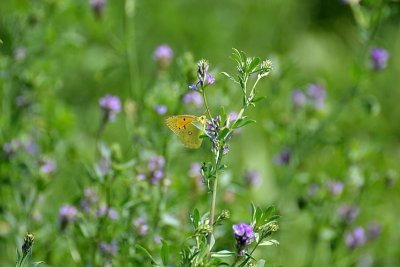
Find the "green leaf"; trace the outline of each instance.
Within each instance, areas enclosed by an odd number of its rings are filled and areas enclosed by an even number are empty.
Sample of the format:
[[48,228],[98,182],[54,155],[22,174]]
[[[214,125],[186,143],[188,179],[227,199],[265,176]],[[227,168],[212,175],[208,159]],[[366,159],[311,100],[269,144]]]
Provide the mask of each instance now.
[[196,207],[193,211],[192,216],[191,214],[191,219],[194,226],[196,230],[197,229],[199,222],[200,218],[200,214],[197,208]]
[[236,121],[232,127],[233,129],[237,129],[249,124],[257,122],[254,120],[250,120],[245,117],[244,117],[242,118],[237,121]]
[[280,243],[276,240],[270,239],[272,240],[268,240],[262,241],[263,242],[259,243],[259,246],[268,246],[275,245],[279,245]]
[[263,221],[269,221],[273,214],[274,215],[276,213],[276,209],[272,206],[271,206],[269,207],[268,207],[264,213],[262,220]]
[[137,249],[144,253],[150,260],[152,264],[157,265],[155,266],[160,266],[148,251],[143,247],[137,244],[135,246],[136,250]]
[[238,50],[234,48],[232,48],[233,52],[231,58],[235,61],[236,61],[238,65],[241,65],[241,55],[239,51],[240,50]]
[[261,58],[255,57],[254,57],[251,62],[248,68],[248,72],[251,73],[255,71],[261,60],[259,59]]
[[43,264],[46,262],[42,261],[38,261],[40,262],[34,262],[31,266],[31,267],[35,267],[41,265],[39,264]]
[[235,252],[233,252],[226,250],[221,250],[223,251],[213,252],[211,255],[211,257],[218,258],[223,258],[230,257],[235,255]]
[[263,212],[261,208],[259,207],[257,207],[255,213],[255,219],[256,223],[260,223],[260,220],[263,215]]
[[204,127],[202,123],[201,125],[201,123],[197,121],[193,121],[192,124],[201,131],[204,132]]
[[161,257],[164,265],[166,266],[168,264],[169,258],[169,247],[166,241],[165,240],[161,240],[162,244],[161,251]]
[[220,133],[218,137],[218,140],[224,140],[227,136],[229,132],[229,129],[227,128],[223,128]]
[[252,101],[250,102],[254,103],[258,102],[267,98],[266,96],[262,96],[252,99]]

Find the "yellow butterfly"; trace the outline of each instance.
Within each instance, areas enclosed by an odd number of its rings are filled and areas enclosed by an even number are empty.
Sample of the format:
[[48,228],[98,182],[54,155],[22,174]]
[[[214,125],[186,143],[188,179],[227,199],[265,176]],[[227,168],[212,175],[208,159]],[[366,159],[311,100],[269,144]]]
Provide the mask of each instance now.
[[193,149],[198,149],[202,143],[202,139],[199,138],[202,132],[191,122],[195,121],[205,125],[206,121],[206,116],[201,116],[199,117],[191,115],[176,115],[165,118],[165,123],[179,138],[181,142],[185,147]]

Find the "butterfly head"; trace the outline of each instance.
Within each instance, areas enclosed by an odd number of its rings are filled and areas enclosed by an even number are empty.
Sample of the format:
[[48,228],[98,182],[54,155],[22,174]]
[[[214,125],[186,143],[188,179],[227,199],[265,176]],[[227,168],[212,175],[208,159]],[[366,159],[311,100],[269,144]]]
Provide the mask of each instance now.
[[199,122],[203,125],[205,125],[207,122],[207,117],[204,115],[203,115],[198,118],[198,122]]

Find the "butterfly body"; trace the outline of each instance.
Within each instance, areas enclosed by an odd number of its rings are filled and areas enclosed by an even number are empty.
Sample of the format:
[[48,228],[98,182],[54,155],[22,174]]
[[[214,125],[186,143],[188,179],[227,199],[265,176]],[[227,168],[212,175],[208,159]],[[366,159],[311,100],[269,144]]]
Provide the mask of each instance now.
[[165,119],[165,123],[179,138],[182,144],[187,148],[196,149],[200,147],[202,143],[202,139],[199,138],[202,132],[192,122],[198,122],[205,126],[206,120],[206,116],[201,116],[199,117],[191,115],[176,115],[174,116],[170,116]]

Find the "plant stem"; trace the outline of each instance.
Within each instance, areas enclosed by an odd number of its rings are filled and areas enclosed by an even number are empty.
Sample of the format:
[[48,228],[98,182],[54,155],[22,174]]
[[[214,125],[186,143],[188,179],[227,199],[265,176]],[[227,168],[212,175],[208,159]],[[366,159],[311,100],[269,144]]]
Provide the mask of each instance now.
[[211,120],[213,118],[210,111],[206,97],[204,88],[202,88],[202,94],[206,109],[208,115]]

